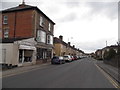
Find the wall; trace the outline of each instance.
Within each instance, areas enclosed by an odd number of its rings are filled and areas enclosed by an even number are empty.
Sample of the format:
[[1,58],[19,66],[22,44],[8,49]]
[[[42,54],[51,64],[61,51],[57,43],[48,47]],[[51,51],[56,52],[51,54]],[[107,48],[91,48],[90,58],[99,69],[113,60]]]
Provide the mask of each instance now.
[[61,44],[54,44],[54,49],[55,55],[60,56],[61,55],[60,51],[61,53]]
[[9,30],[9,38],[13,38],[15,33],[15,37],[28,37],[33,36],[33,32],[32,23],[33,25],[32,17],[33,19],[32,14],[32,10],[28,10],[26,11],[20,11],[16,12],[4,13],[2,14],[3,16],[6,15],[8,16],[8,24],[3,24],[3,28],[2,26],[3,29],[8,28]]
[[[18,45],[10,43],[8,44],[2,44],[2,49],[6,50],[4,54],[6,55],[5,56],[5,64],[9,64],[16,65],[18,64],[18,60],[19,56],[17,55],[19,55],[18,50]],[[2,57],[3,58],[4,60],[4,57]],[[6,53],[7,54],[5,54],[5,53]]]

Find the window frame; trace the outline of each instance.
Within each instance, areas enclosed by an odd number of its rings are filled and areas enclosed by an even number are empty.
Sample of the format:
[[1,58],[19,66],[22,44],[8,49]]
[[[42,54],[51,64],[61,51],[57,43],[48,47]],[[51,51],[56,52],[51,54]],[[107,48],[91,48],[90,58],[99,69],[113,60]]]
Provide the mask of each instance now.
[[51,31],[51,23],[49,23],[48,28],[49,31]]
[[[4,38],[9,38],[9,29],[4,29],[4,35],[3,35]],[[6,32],[6,31],[8,31]],[[8,35],[6,36],[6,35]],[[7,34],[6,33],[7,33]]]
[[37,30],[37,42],[47,43],[46,42],[46,32],[42,30]]
[[42,16],[40,16],[40,26],[43,26],[44,25],[44,21]]
[[[47,35],[47,44],[49,44],[53,45],[53,36],[51,35]],[[48,37],[49,37],[49,38],[48,39]],[[49,42],[48,43],[48,41],[49,41]]]
[[8,17],[9,16],[5,15],[3,17],[3,24],[8,24]]

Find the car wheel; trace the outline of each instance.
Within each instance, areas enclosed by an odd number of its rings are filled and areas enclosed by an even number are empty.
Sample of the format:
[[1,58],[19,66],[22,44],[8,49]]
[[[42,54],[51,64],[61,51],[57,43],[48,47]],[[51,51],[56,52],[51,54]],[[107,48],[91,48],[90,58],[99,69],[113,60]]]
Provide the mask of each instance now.
[[60,61],[60,64],[62,64],[62,61]]

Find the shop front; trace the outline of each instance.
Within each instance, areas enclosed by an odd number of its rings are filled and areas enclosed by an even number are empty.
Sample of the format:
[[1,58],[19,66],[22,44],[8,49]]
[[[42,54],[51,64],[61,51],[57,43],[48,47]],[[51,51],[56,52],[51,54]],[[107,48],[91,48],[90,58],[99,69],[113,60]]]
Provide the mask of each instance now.
[[35,58],[36,48],[34,46],[20,45],[19,48],[19,66],[29,65],[34,64],[35,64],[36,60],[35,62]]
[[52,57],[52,49],[42,48],[37,48],[37,62],[45,63],[50,61]]

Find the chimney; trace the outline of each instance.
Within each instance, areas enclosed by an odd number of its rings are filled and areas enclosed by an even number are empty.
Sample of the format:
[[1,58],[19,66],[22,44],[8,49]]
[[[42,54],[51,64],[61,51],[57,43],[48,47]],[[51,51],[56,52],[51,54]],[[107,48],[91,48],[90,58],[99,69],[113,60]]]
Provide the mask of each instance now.
[[69,47],[70,46],[70,42],[68,42]]
[[61,35],[60,34],[59,38],[62,42],[63,40],[63,36]]
[[24,0],[21,2],[23,3],[18,6],[21,7],[21,8],[25,6],[25,1]]
[[73,45],[73,48],[75,48],[75,45]]

